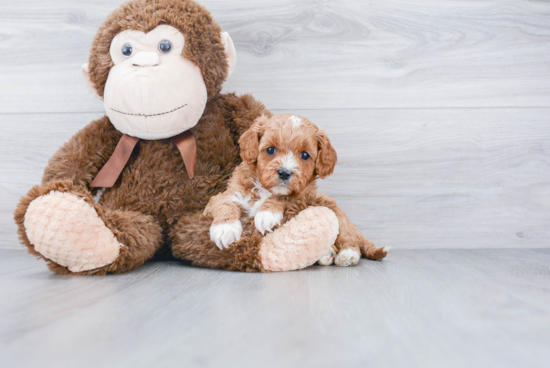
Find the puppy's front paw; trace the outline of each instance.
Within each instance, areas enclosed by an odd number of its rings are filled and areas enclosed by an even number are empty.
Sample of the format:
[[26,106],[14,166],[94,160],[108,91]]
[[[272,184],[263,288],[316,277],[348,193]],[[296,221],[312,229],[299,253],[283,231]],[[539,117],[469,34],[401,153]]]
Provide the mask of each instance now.
[[225,248],[229,248],[229,245],[236,241],[240,239],[242,232],[242,223],[238,220],[216,224],[211,225],[210,230],[210,239],[215,242],[219,249],[222,250]]
[[359,261],[361,256],[359,252],[354,249],[350,248],[346,248],[346,249],[341,250],[336,257],[334,261],[335,265],[345,267],[345,266],[356,265]]
[[255,227],[259,230],[262,235],[264,235],[266,231],[270,233],[275,225],[280,225],[280,221],[283,219],[283,214],[279,212],[274,212],[267,210],[265,211],[261,211],[256,214],[254,219]]

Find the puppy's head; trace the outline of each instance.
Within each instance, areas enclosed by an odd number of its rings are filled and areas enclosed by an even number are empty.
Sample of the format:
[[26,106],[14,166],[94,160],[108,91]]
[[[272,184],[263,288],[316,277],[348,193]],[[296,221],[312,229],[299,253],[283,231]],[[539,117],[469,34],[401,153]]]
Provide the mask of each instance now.
[[324,131],[319,130],[317,126],[305,118],[287,114],[280,114],[270,117],[262,116],[256,120],[249,130],[242,135],[239,141],[242,160],[249,164],[255,164],[259,180],[262,186],[274,194],[284,196],[299,193],[318,176],[324,178],[332,174],[337,160],[336,153]]

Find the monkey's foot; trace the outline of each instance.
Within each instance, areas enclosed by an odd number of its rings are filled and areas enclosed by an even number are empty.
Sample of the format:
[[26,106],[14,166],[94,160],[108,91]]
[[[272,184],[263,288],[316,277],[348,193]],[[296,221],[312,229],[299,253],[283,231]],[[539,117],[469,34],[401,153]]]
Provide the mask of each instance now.
[[265,236],[260,249],[260,257],[263,268],[267,271],[286,271],[304,268],[314,264],[324,255],[331,250],[339,232],[339,222],[334,212],[325,207],[309,207],[284,224],[272,233]]
[[82,198],[72,194],[57,191],[53,191],[39,197],[31,202],[25,215],[24,224],[27,237],[38,253],[58,264],[66,267],[73,272],[78,272],[96,269],[113,263],[119,255],[121,245],[111,231],[105,224],[93,207]]

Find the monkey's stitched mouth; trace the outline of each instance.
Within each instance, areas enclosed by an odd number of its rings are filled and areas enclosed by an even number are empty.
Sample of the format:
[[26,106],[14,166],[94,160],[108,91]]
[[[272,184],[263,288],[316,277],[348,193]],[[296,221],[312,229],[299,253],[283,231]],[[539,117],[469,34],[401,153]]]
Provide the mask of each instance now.
[[128,113],[116,110],[117,109],[110,108],[112,111],[123,114],[127,115],[136,116],[150,117],[155,116],[163,115],[168,114],[172,112],[176,111],[182,108],[187,106],[187,104],[185,104],[181,106],[172,110],[166,112],[154,114],[146,115],[148,114],[140,114]]

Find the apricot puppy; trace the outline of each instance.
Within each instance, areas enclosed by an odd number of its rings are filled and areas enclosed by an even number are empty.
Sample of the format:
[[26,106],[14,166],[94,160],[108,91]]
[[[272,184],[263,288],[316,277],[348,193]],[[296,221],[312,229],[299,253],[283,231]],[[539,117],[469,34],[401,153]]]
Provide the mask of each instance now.
[[332,174],[337,160],[337,155],[326,134],[306,118],[288,114],[279,114],[271,117],[261,116],[254,123],[241,137],[239,141],[243,162],[234,170],[226,191],[211,198],[203,213],[213,217],[210,233],[211,240],[221,249],[227,248],[241,237],[242,229],[241,218],[253,217],[255,226],[260,233],[265,234],[281,224],[285,211],[293,203],[304,198],[311,198],[334,211],[339,220],[340,232],[332,252],[322,257],[320,264],[329,265],[334,261],[337,265],[346,266],[358,263],[362,253],[365,258],[379,260],[385,257],[389,248],[377,248],[361,234],[337,205],[334,200],[318,193],[315,182],[316,178],[325,178]]

